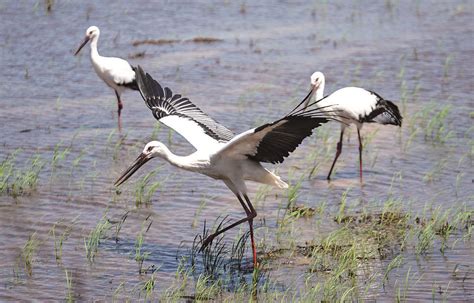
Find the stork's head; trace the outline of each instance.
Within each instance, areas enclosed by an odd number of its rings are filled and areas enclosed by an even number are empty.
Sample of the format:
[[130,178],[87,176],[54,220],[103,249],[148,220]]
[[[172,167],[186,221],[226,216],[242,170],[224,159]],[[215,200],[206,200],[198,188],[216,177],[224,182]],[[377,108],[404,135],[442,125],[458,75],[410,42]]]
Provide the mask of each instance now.
[[80,51],[87,43],[87,42],[92,41],[98,39],[100,32],[99,28],[96,26],[91,26],[86,30],[86,34],[84,40],[78,48],[74,55],[77,55]]
[[317,71],[311,75],[311,84],[313,88],[317,89],[323,85],[324,85],[325,79],[324,74],[321,72]]
[[150,142],[146,144],[142,152],[142,154],[146,154],[150,156],[151,158],[158,157],[163,157],[168,149],[167,148],[164,144],[158,141],[150,141]]
[[129,178],[142,166],[147,162],[153,158],[158,157],[164,158],[168,150],[166,146],[162,143],[158,141],[152,141],[147,143],[141,154],[137,158],[123,174],[120,177],[115,183],[115,186],[119,186],[123,183]]
[[90,39],[92,39],[99,36],[100,35],[100,31],[98,27],[96,26],[90,26],[86,31],[86,35],[84,35]]

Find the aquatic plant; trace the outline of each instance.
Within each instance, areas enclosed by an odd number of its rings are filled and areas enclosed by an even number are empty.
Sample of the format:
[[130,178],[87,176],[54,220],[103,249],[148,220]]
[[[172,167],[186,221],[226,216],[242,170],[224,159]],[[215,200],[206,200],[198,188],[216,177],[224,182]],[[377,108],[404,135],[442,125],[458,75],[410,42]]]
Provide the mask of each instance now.
[[192,223],[191,222],[191,227],[194,228],[197,226],[198,222],[198,220],[206,204],[206,197],[203,197],[197,210],[195,211]]
[[447,119],[449,116],[452,107],[450,104],[442,105],[435,104],[431,102],[425,106],[415,115],[415,119],[418,121],[420,130],[422,130],[424,137],[425,141],[431,141],[437,143],[444,143],[450,139],[453,135],[453,131],[449,129],[449,125]]
[[154,141],[158,139],[158,133],[160,132],[161,128],[161,123],[155,123],[154,128],[153,126],[153,130],[150,136],[150,141]]
[[16,168],[15,159],[20,150],[17,150],[5,158],[0,164],[0,194],[6,194],[15,198],[22,195],[29,195],[36,189],[40,174],[44,166],[44,162],[39,155],[34,156],[26,161],[26,166],[22,169]]
[[114,145],[113,156],[113,160],[115,161],[119,160],[119,154],[122,149],[122,145],[125,141],[127,137],[127,134],[120,136],[119,138]]
[[50,234],[52,234],[54,242],[54,246],[55,256],[56,260],[59,261],[62,259],[62,248],[64,243],[68,238],[72,230],[73,225],[79,216],[77,216],[73,221],[71,225],[67,225],[62,233],[57,237],[56,236],[56,227],[62,222],[58,222],[54,224],[50,231]]
[[444,77],[446,78],[448,77],[448,73],[453,57],[450,53],[446,58],[444,64],[443,71],[444,69]]
[[173,139],[174,131],[170,129],[168,129],[168,133],[167,140],[169,146],[171,146],[173,142]]
[[97,254],[99,244],[102,239],[106,238],[107,232],[111,229],[112,225],[106,218],[105,214],[99,221],[94,229],[90,232],[88,237],[84,239],[85,250],[86,252],[86,256],[89,262],[94,262],[94,259]]
[[[430,215],[426,215],[416,217],[417,237],[418,241],[416,244],[416,254],[421,255],[426,254],[433,246],[435,239],[441,240],[441,245],[440,250],[443,254],[448,247],[447,245],[449,237],[454,231],[464,230],[468,231],[474,223],[471,220],[474,214],[474,210],[468,210],[465,204],[464,206],[443,210],[440,206],[430,211]],[[425,213],[429,210],[425,209]]]
[[115,226],[115,230],[114,237],[116,242],[120,241],[119,240],[119,237],[118,237],[124,223],[128,216],[129,211],[128,211],[123,215],[121,216],[120,220],[116,221],[108,220],[109,222]]
[[255,194],[253,201],[253,205],[256,207],[258,207],[259,203],[265,200],[265,199],[272,191],[272,187],[267,185],[259,185],[257,192]]
[[144,282],[140,289],[142,294],[143,292],[145,295],[145,301],[152,299],[153,299],[153,294],[155,287],[156,281],[155,274],[151,274],[150,278]]
[[289,209],[294,205],[299,195],[299,191],[302,185],[302,182],[304,177],[302,174],[294,183],[292,179],[291,181],[291,177],[290,175],[290,180],[288,181],[287,198],[288,202],[287,203],[287,207],[285,208]]
[[403,263],[404,258],[403,257],[402,255],[397,255],[396,257],[392,259],[390,263],[388,264],[384,274],[383,281],[384,285],[388,280],[389,274],[396,268],[400,267]]
[[161,300],[168,302],[178,302],[186,297],[185,292],[188,286],[190,280],[192,279],[190,270],[186,268],[187,257],[181,257],[179,260],[178,267],[175,273],[175,278],[171,285],[166,289],[164,291]]
[[287,215],[290,217],[297,219],[304,217],[312,217],[316,212],[316,210],[314,208],[303,205],[294,205],[293,207],[288,210]]
[[21,252],[20,257],[24,264],[25,269],[28,275],[32,277],[32,268],[34,260],[33,258],[40,243],[40,242],[37,237],[36,232],[35,232],[29,236],[28,239],[22,248]]
[[116,130],[114,129],[112,129],[107,137],[106,143],[105,145],[106,149],[105,153],[106,151],[107,153],[109,146],[116,145],[112,143],[112,142],[114,138],[114,134],[115,136]]
[[196,300],[216,300],[218,295],[222,292],[222,280],[216,280],[211,277],[204,274],[200,274],[195,284],[195,292],[194,296]]
[[50,164],[50,179],[51,181],[53,177],[57,167],[60,162],[65,160],[67,156],[70,152],[70,147],[63,147],[62,149],[62,142],[60,142],[56,144],[54,148],[53,153]]
[[345,191],[344,191],[341,197],[341,200],[338,214],[336,217],[336,222],[340,224],[345,216],[345,212],[346,206],[347,196],[350,190],[350,188],[349,188]]
[[147,204],[151,203],[151,199],[156,190],[162,186],[161,182],[157,181],[151,183],[151,181],[157,173],[158,173],[159,169],[157,169],[147,174],[143,177],[139,179],[135,186],[135,191],[136,205],[137,207],[143,204]]
[[65,297],[66,302],[70,303],[75,302],[73,293],[72,284],[72,278],[70,274],[67,269],[65,269],[66,281],[66,299]]
[[148,256],[149,256],[150,252],[144,252],[143,253],[142,248],[144,241],[144,233],[148,232],[150,228],[153,221],[148,222],[149,217],[147,217],[142,223],[141,229],[137,236],[135,243],[135,253],[134,257],[135,261],[139,264],[139,273],[143,273],[142,266],[143,268],[143,263]]
[[[196,257],[201,250],[201,258],[203,266],[204,272],[205,277],[214,277],[214,279],[218,279],[219,272],[222,268],[225,256],[227,252],[226,245],[223,240],[224,239],[224,235],[219,236],[216,238],[203,249],[201,247],[203,242],[210,234],[210,230],[206,226],[206,221],[204,224],[202,233],[195,236],[192,246],[191,251],[191,266],[195,268],[196,262]],[[225,217],[222,219],[217,218],[215,222],[216,227],[212,229],[217,231],[227,222],[229,218]],[[218,219],[220,221],[217,225]]]

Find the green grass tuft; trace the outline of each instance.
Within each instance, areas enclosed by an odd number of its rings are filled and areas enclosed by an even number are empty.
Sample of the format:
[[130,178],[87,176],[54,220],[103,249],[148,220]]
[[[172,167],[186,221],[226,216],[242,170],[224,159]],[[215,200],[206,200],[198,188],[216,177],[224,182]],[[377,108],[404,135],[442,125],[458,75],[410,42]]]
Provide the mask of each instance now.
[[24,168],[20,169],[15,166],[15,161],[16,155],[19,151],[19,150],[9,155],[9,156],[0,163],[0,194],[6,194],[15,198],[19,196],[31,194],[37,187],[37,184],[39,180],[39,176],[41,171],[44,166],[44,162],[38,155],[34,156],[27,160]]
[[103,216],[100,220],[96,226],[90,233],[88,237],[84,239],[85,248],[86,252],[86,256],[89,262],[94,262],[94,259],[97,254],[99,245],[101,240],[105,238],[108,231],[112,228],[112,224]]

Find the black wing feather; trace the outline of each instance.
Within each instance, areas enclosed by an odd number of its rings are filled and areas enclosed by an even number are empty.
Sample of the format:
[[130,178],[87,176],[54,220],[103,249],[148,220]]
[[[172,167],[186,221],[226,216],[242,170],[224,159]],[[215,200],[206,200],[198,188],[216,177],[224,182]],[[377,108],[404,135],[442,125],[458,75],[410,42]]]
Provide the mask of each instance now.
[[171,115],[181,116],[194,121],[204,130],[206,134],[214,139],[222,142],[226,142],[233,138],[234,133],[208,116],[188,99],[178,94],[173,95],[173,92],[167,87],[164,88],[146,72],[146,75],[139,65],[135,70],[136,74],[136,79],[141,94],[147,105],[152,111],[155,118],[159,120],[164,117]]
[[311,103],[307,107],[301,106],[312,94],[312,90],[291,112],[284,117],[271,123],[268,123],[239,135],[223,148],[220,153],[240,158],[242,156],[254,161],[259,162],[280,163],[301,144],[304,139],[312,134],[313,129],[318,127],[327,122],[333,120],[338,121],[339,115],[335,112],[316,105],[319,101]]
[[272,123],[265,124],[255,129],[255,133],[262,131],[266,128],[279,124],[263,137],[258,146],[255,154],[251,155],[247,155],[248,158],[259,162],[282,163],[286,157],[298,147],[306,137],[310,136],[314,129],[331,120],[337,120],[338,115],[330,115],[331,111],[317,105],[321,101],[319,100],[304,107],[300,106],[313,95],[312,89],[305,98],[285,117]]
[[261,126],[255,129],[255,133],[262,131],[267,127],[271,127],[275,125],[280,124],[265,135],[258,145],[256,154],[246,156],[250,159],[260,162],[279,163],[283,162],[285,158],[299,146],[304,139],[312,134],[313,129],[329,121],[329,118],[318,117],[314,117],[303,115],[289,115],[284,118]]

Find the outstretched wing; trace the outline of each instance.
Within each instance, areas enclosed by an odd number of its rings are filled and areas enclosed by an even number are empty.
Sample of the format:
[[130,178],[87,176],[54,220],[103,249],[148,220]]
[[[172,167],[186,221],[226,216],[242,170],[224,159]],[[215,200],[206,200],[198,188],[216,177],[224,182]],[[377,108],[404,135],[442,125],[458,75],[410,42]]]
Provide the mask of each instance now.
[[217,154],[223,155],[237,159],[241,159],[248,158],[259,162],[280,163],[295,150],[298,145],[307,137],[311,135],[313,129],[329,121],[327,118],[315,118],[303,116],[290,115],[284,118],[247,131],[237,136],[225,145]]
[[237,159],[241,159],[248,158],[260,162],[281,163],[307,137],[311,135],[313,130],[323,124],[335,118],[329,115],[327,109],[316,107],[314,102],[309,108],[305,109],[304,108],[296,109],[312,94],[308,94],[308,96],[289,114],[283,118],[278,120],[247,131],[237,136],[225,145],[215,156],[223,155]]
[[235,135],[231,131],[208,116],[203,112],[187,98],[183,97],[179,94],[175,94],[167,87],[164,88],[148,74],[144,73],[139,65],[136,70],[136,80],[141,94],[147,105],[152,111],[155,118],[180,134],[197,149],[205,149],[220,142],[226,142],[232,139]]

